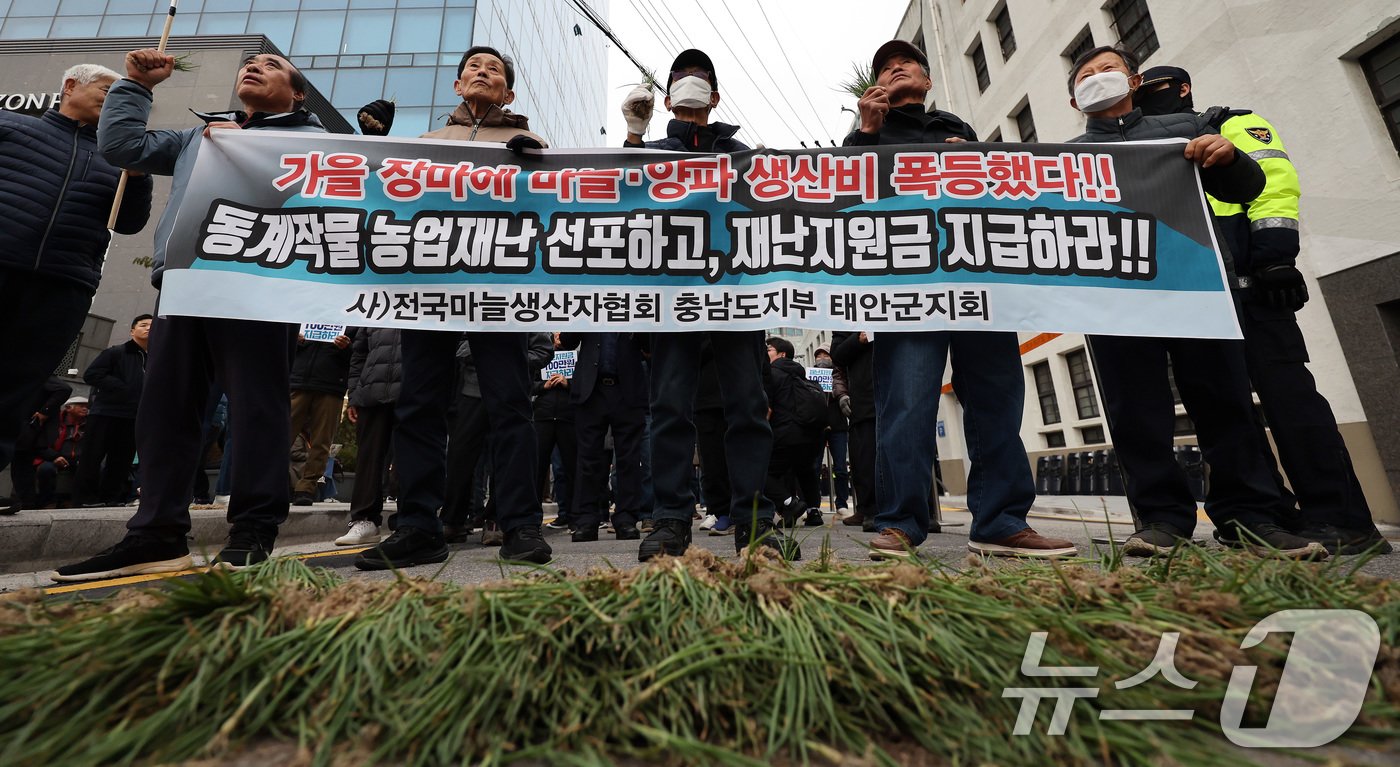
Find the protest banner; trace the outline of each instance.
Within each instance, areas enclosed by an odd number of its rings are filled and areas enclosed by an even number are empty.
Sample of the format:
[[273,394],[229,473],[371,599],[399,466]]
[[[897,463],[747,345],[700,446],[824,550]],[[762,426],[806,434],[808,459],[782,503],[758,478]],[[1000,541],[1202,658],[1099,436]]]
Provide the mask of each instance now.
[[518,156],[498,145],[231,130],[204,142],[168,243],[161,310],[173,314],[446,330],[584,330],[671,331],[776,327],[882,330],[991,330],[1233,338],[1240,334],[1199,178],[1178,141],[1093,145],[944,144],[699,155],[631,150],[542,151]]
[[572,379],[576,365],[577,357],[577,352],[570,350],[556,350],[551,361],[541,372],[541,380],[548,380],[553,374],[559,374],[568,379]]
[[833,369],[827,368],[807,367],[807,378],[818,383],[824,392],[829,393],[833,392]]
[[303,323],[299,333],[305,341],[326,342],[332,342],[338,337],[345,334],[346,326],[314,323]]

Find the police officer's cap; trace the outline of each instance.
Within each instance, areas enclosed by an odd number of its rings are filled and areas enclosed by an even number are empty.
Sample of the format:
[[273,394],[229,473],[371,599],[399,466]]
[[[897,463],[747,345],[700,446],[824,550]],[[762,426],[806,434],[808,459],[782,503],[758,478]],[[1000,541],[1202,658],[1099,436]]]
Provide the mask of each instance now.
[[927,57],[923,51],[908,41],[896,39],[887,42],[879,47],[872,58],[871,69],[872,76],[878,76],[883,64],[889,59],[897,55],[903,55],[917,61],[926,69],[929,65]]
[[1142,72],[1142,86],[1148,86],[1160,83],[1173,81],[1180,83],[1191,84],[1190,74],[1185,70],[1178,67],[1168,66],[1154,66]]
[[[708,74],[711,86],[717,88],[717,79],[714,66],[709,56],[699,49],[689,49],[679,53],[670,68],[671,74],[691,68],[698,68],[703,70]],[[666,91],[669,95],[669,87],[672,81],[672,76],[668,74]]]

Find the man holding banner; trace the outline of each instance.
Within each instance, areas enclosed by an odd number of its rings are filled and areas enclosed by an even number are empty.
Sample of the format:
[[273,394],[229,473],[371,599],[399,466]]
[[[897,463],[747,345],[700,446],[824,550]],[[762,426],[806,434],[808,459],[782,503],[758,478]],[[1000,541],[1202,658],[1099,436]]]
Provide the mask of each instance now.
[[[873,340],[878,476],[876,527],[880,534],[871,543],[871,558],[906,557],[927,538],[932,522],[929,507],[936,446],[933,437],[944,367],[950,355],[954,361],[953,386],[963,408],[971,468],[968,480],[968,505],[973,517],[968,548],[977,553],[1000,556],[1054,557],[1075,555],[1073,542],[1041,536],[1024,521],[1035,497],[1034,482],[1020,436],[1024,383],[1016,333],[978,331],[901,333],[880,331]],[[976,141],[972,128],[951,113],[924,110],[924,101],[932,85],[924,52],[906,41],[894,40],[879,47],[871,63],[876,82],[859,101],[861,127],[846,138],[845,146]]]
[[[1253,407],[1242,341],[1093,335],[1088,339],[1104,396],[1107,421],[1126,480],[1126,494],[1143,525],[1124,543],[1125,554],[1144,556],[1166,554],[1190,540],[1196,521],[1196,504],[1185,475],[1172,454],[1174,407],[1168,381],[1168,365],[1189,416],[1195,423],[1203,455],[1211,470],[1205,510],[1222,534],[1238,540],[1257,554],[1304,558],[1326,558],[1322,544],[1289,533],[1279,523],[1287,511],[1273,473],[1273,459],[1253,421]],[[1111,142],[1172,138],[1188,139],[1183,156],[1197,165],[1203,190],[1224,203],[1248,203],[1264,189],[1265,176],[1256,162],[1215,131],[1204,117],[1193,114],[1146,116],[1134,106],[1134,93],[1141,84],[1137,58],[1131,51],[1105,46],[1087,52],[1073,65],[1068,84],[1072,106],[1088,116],[1086,132],[1070,142]]]
[[[143,397],[137,416],[137,446],[142,466],[141,501],[124,540],[90,560],[58,569],[56,580],[77,581],[184,569],[191,564],[185,536],[190,532],[191,479],[201,458],[201,423],[211,385],[220,385],[229,394],[231,427],[239,435],[234,444],[235,473],[227,515],[231,528],[228,542],[215,563],[233,569],[254,565],[267,559],[290,506],[286,471],[290,423],[289,374],[293,328],[283,323],[180,316],[158,316],[151,329]],[[216,147],[215,130],[325,131],[317,118],[301,106],[308,85],[299,71],[282,57],[268,53],[251,57],[239,68],[236,91],[245,111],[201,116],[208,125],[183,131],[147,130],[155,88],[173,74],[175,58],[154,49],[142,49],[126,55],[126,76],[112,87],[103,106],[97,141],[104,157],[113,165],[147,173],[173,176],[170,200],[156,231],[152,283],[160,289],[166,265],[166,246],[197,156],[206,141]]]

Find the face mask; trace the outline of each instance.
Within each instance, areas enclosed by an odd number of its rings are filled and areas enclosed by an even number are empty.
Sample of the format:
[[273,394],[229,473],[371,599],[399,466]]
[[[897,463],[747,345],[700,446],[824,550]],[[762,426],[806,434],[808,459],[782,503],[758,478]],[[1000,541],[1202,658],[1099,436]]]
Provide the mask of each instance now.
[[813,362],[813,367],[829,369],[833,367],[831,358],[819,358]]
[[695,108],[709,108],[712,92],[711,86],[707,79],[699,76],[687,76],[672,83],[669,91],[672,107]]
[[1140,108],[1144,115],[1162,115],[1190,111],[1193,105],[1190,95],[1184,98],[1180,96],[1180,84],[1172,83],[1170,87],[1149,93],[1139,93],[1134,98],[1134,105]]
[[1081,112],[1088,113],[1103,111],[1123,100],[1131,91],[1126,73],[1115,71],[1109,71],[1093,75],[1080,82],[1075,89],[1075,99]]

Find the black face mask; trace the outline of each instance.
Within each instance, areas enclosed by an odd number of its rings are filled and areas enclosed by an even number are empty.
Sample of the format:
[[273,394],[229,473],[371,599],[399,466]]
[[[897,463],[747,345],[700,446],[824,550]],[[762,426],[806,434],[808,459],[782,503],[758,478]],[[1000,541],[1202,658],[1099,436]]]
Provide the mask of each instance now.
[[1189,93],[1185,98],[1180,96],[1180,83],[1173,81],[1169,87],[1148,93],[1140,93],[1134,94],[1134,106],[1140,109],[1144,115],[1161,115],[1193,111],[1192,99]]

